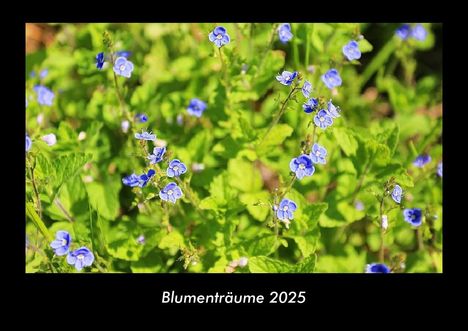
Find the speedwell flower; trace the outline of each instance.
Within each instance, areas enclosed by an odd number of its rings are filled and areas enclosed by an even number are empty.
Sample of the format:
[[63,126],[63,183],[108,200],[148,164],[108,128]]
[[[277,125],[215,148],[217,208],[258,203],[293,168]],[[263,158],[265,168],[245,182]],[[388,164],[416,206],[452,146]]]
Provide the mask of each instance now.
[[30,149],[32,145],[32,141],[30,137],[26,134],[26,151],[27,153]]
[[187,108],[187,112],[191,115],[197,117],[201,117],[203,113],[207,107],[206,103],[199,99],[195,98],[192,98],[190,102],[188,107]]
[[290,170],[294,172],[295,172],[297,179],[301,179],[306,176],[312,176],[315,170],[311,159],[307,154],[303,154],[296,158],[293,158],[290,162]]
[[105,53],[101,52],[96,55],[96,68],[100,70],[102,70],[102,68],[104,64],[105,60],[104,54]]
[[359,59],[361,56],[361,51],[359,50],[359,46],[357,42],[354,40],[350,40],[342,49],[343,53],[349,61],[356,60],[354,59]]
[[209,40],[212,42],[219,48],[229,43],[230,42],[230,38],[225,28],[221,26],[217,26],[213,31],[209,33]]
[[160,198],[165,201],[169,201],[173,203],[175,203],[177,199],[181,198],[182,196],[182,192],[180,188],[178,187],[176,183],[172,182],[171,182],[165,186],[159,193]]
[[276,78],[281,84],[288,86],[293,82],[297,75],[297,71],[294,72],[284,71],[280,74],[282,75],[277,75]]
[[323,129],[325,129],[333,124],[333,120],[330,114],[326,110],[322,109],[315,115],[314,120],[315,125]]
[[397,203],[401,203],[401,199],[403,192],[401,187],[397,184],[396,184],[392,192],[391,196],[393,200]]
[[318,164],[326,164],[326,162],[327,150],[322,146],[316,143],[315,142],[311,149],[310,157],[313,163]]
[[290,222],[289,221],[293,219],[293,213],[297,208],[297,206],[295,202],[291,200],[284,198],[280,203],[276,211],[276,215],[278,219],[285,223],[287,228],[288,228]]
[[67,263],[71,265],[74,265],[77,270],[81,271],[84,267],[91,266],[94,260],[94,256],[92,252],[86,247],[81,247],[76,250],[69,253],[67,257]]
[[425,155],[419,155],[415,160],[413,163],[414,166],[421,168],[425,166],[425,165],[431,161],[431,156],[427,154],[423,154]]
[[56,234],[56,238],[55,240],[51,242],[50,246],[54,249],[54,253],[59,256],[63,256],[69,252],[69,247],[71,242],[71,238],[70,234],[66,231],[57,231]]
[[280,41],[284,44],[291,40],[293,36],[293,35],[291,32],[291,25],[288,23],[283,23],[285,24],[281,24],[278,29],[278,33]]
[[443,164],[444,163],[440,162],[437,167],[437,172],[438,176],[442,177],[443,171]]
[[329,89],[333,89],[333,88],[341,85],[342,84],[342,80],[337,70],[335,69],[329,69],[325,74],[321,76],[321,78],[323,82]]
[[366,267],[366,273],[390,273],[390,268],[384,264],[380,263],[371,263],[373,264],[368,264]]
[[310,113],[316,110],[319,104],[318,99],[314,98],[312,98],[307,101],[307,102],[303,104],[303,109],[305,113]]
[[36,92],[37,96],[37,100],[39,104],[44,105],[51,106],[53,102],[54,94],[51,90],[46,87],[41,85],[38,85],[34,87],[34,91]]
[[407,222],[414,226],[420,226],[422,223],[422,213],[421,209],[417,208],[412,208],[414,209],[406,209],[403,211],[404,219]]
[[47,143],[48,146],[52,146],[56,144],[57,140],[55,134],[51,133],[50,134],[44,135],[42,138],[43,141]]
[[187,170],[187,169],[184,163],[177,159],[175,159],[170,162],[168,167],[167,170],[167,176],[170,177],[178,177],[182,174],[184,174]]
[[121,56],[116,59],[114,65],[113,69],[115,73],[124,77],[129,78],[131,77],[131,74],[134,69],[134,67],[133,63],[129,61],[124,57]]
[[336,118],[341,116],[340,114],[341,110],[340,107],[334,106],[331,100],[328,103],[328,108],[327,110],[330,115],[332,118]]
[[306,80],[302,88],[302,92],[305,98],[309,98],[311,91],[312,88],[312,84],[308,81]]
[[147,157],[150,161],[150,164],[153,164],[161,162],[166,151],[166,147],[155,147],[153,150],[153,154],[151,154]]
[[411,29],[409,25],[410,24],[404,24],[400,26],[395,32],[396,35],[403,40],[406,40],[410,35]]
[[156,139],[156,135],[148,132],[144,132],[140,133],[135,133],[135,138],[141,140],[155,141]]
[[421,25],[423,24],[418,24],[412,28],[411,31],[411,37],[412,37],[417,40],[422,41],[424,41],[425,40],[427,36],[427,32],[425,28]]

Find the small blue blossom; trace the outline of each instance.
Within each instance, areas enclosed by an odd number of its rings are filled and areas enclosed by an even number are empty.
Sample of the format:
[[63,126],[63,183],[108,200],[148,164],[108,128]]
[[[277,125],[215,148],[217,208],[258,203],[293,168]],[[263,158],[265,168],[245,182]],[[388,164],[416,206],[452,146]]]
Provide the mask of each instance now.
[[287,224],[287,228],[289,224],[289,220],[291,220],[295,217],[293,217],[293,213],[297,208],[297,206],[295,202],[291,200],[285,198],[280,202],[279,206],[276,211],[276,216],[277,216],[279,220],[281,220]]
[[192,98],[187,108],[187,112],[191,115],[197,117],[201,117],[203,113],[207,107],[206,103],[201,100],[197,98]]
[[34,88],[35,93],[36,91],[37,96],[37,100],[39,104],[44,105],[51,106],[53,102],[54,94],[51,90],[44,86],[38,85],[37,84]]
[[100,70],[102,70],[103,66],[105,61],[104,54],[105,53],[101,52],[96,55],[96,68]]
[[141,235],[136,239],[137,243],[142,245],[145,244],[145,239],[144,235]]
[[32,145],[32,141],[30,137],[26,134],[26,151],[27,153],[30,149]]
[[440,162],[437,167],[437,173],[439,177],[442,177],[443,171],[443,167],[442,162]]
[[148,121],[148,116],[145,114],[138,114],[137,113],[136,118],[140,123],[144,123]]
[[397,203],[401,203],[401,200],[403,192],[402,188],[397,184],[396,184],[392,192],[391,196],[393,200]]
[[308,81],[306,80],[302,88],[302,92],[305,98],[309,98],[311,91],[312,88],[312,84]]
[[146,186],[149,181],[155,174],[156,173],[154,169],[150,169],[147,174],[143,174],[139,176],[139,184],[138,186],[142,188]]
[[140,133],[135,133],[135,138],[141,140],[155,141],[156,139],[156,135],[148,132],[144,132]]
[[427,36],[427,32],[425,28],[421,25],[423,24],[418,24],[412,28],[411,31],[411,37],[412,37],[417,40],[422,41],[424,41],[425,40]]
[[403,40],[406,40],[410,35],[411,29],[409,24],[404,24],[400,26],[395,32],[396,35]]
[[229,43],[230,42],[230,38],[225,28],[221,26],[217,26],[213,31],[209,33],[209,40],[212,42],[219,48]]
[[311,159],[307,154],[303,154],[296,158],[293,158],[290,162],[290,170],[294,172],[295,172],[297,179],[301,179],[306,176],[312,176],[315,170]]
[[121,122],[121,128],[124,133],[127,133],[129,128],[130,124],[128,120],[125,120]]
[[44,135],[42,138],[43,141],[47,143],[48,146],[52,146],[56,144],[57,140],[55,134],[51,133],[50,134]]
[[422,223],[422,213],[421,209],[417,208],[412,208],[414,209],[405,209],[403,212],[404,220],[414,226],[420,226]]
[[326,164],[326,162],[327,150],[322,146],[316,143],[315,142],[311,149],[310,157],[313,163],[318,164]]
[[325,129],[333,124],[333,120],[329,113],[326,110],[322,109],[315,115],[314,120],[315,125],[323,129]]
[[283,23],[285,24],[281,24],[278,29],[278,33],[280,41],[284,44],[291,40],[293,36],[293,35],[291,32],[291,25],[288,23]]
[[325,74],[321,76],[321,78],[323,82],[327,87],[327,88],[332,89],[335,87],[339,86],[342,84],[342,80],[337,70],[335,69],[329,69]]
[[55,240],[51,242],[50,247],[54,249],[54,253],[58,256],[62,256],[68,254],[71,241],[71,237],[69,233],[65,231],[57,231],[56,233]]
[[182,174],[186,173],[187,169],[184,163],[183,163],[177,159],[173,159],[175,160],[170,161],[169,165],[167,169],[167,176],[170,177],[178,177]]
[[390,273],[390,268],[384,264],[380,263],[371,263],[373,264],[368,264],[366,268],[366,273]]
[[182,196],[182,192],[180,188],[178,187],[176,183],[172,182],[171,182],[165,186],[159,193],[160,198],[165,201],[169,201],[173,203],[175,203],[177,199],[181,198]]
[[425,165],[431,161],[431,156],[426,154],[422,155],[419,155],[415,160],[413,163],[414,166],[421,168],[425,166]]
[[316,110],[319,104],[318,99],[314,98],[312,98],[307,101],[307,102],[303,104],[303,109],[305,113],[310,113]]
[[357,42],[354,40],[350,40],[342,49],[343,53],[349,61],[355,60],[360,58],[361,56],[361,51],[359,50],[359,46]]
[[44,79],[48,74],[48,69],[45,69],[41,71],[39,75],[40,79]]
[[130,175],[123,178],[122,180],[123,184],[128,186],[133,187],[140,186],[140,177],[134,173]]
[[331,100],[328,103],[328,108],[327,110],[329,114],[332,118],[336,118],[341,116],[340,114],[341,110],[340,107],[338,107],[334,106]]
[[355,209],[359,211],[363,211],[365,207],[362,201],[356,201],[355,204]]
[[281,75],[277,75],[276,78],[281,84],[288,86],[293,82],[297,75],[297,74],[296,70],[295,72],[283,71]]
[[131,77],[131,74],[134,68],[134,67],[133,63],[129,61],[124,57],[118,57],[115,61],[113,69],[115,73],[124,77],[129,78]]
[[153,150],[153,154],[151,154],[147,157],[150,161],[150,164],[153,164],[161,162],[166,151],[166,147],[155,147]]
[[67,257],[67,263],[71,265],[74,265],[77,270],[81,271],[84,267],[91,266],[94,261],[94,256],[92,252],[86,247],[81,247],[76,250],[69,253]]
[[129,58],[131,56],[132,52],[128,51],[117,51],[116,54],[118,57],[122,57]]

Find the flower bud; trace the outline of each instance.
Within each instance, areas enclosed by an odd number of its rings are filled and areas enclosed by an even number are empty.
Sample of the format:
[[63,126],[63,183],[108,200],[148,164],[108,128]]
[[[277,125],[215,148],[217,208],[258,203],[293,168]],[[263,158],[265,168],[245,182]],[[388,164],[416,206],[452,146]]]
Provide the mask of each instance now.
[[382,215],[382,221],[381,225],[384,230],[386,230],[388,227],[388,219],[387,215]]

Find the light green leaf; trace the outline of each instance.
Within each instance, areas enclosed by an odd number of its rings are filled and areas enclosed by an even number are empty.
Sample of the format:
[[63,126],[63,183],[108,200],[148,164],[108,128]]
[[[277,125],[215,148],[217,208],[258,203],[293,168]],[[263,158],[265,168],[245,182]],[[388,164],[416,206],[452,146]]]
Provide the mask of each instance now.
[[294,269],[290,272],[301,273],[313,273],[315,268],[317,257],[314,253],[306,258],[302,261],[295,265]]
[[286,273],[291,271],[292,266],[284,262],[264,256],[256,256],[258,257],[253,257],[249,259],[249,263],[248,264],[250,272],[255,273]]
[[[246,207],[248,211],[256,220],[260,221],[264,221],[268,215],[270,211],[269,205],[267,203],[270,196],[269,192],[261,191],[262,192],[249,193],[245,193],[240,196],[240,200]],[[263,204],[255,205],[260,202]]]
[[262,180],[261,175],[259,170],[255,167],[253,162],[239,158],[230,160],[228,164],[228,173],[229,183],[232,187],[237,189],[242,192],[255,192],[261,189],[262,185]]
[[358,147],[358,144],[351,131],[345,128],[336,127],[333,132],[335,137],[338,144],[346,155],[348,156],[353,155],[355,155],[356,151]]

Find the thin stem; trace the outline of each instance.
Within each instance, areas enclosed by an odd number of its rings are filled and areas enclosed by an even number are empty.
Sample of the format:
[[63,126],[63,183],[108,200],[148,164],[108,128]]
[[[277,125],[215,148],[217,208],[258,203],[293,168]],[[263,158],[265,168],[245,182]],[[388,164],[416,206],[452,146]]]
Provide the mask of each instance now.
[[382,225],[382,219],[384,206],[384,202],[385,196],[383,196],[380,203],[380,210],[379,208],[380,218],[379,220],[380,224],[380,235],[381,243],[379,253],[379,259],[380,263],[384,263],[384,240],[385,230]]
[[261,144],[268,135],[273,128],[279,121],[286,109],[286,106],[295,91],[299,90],[301,89],[297,87],[293,87],[290,91],[287,97],[283,102],[280,110],[274,118],[263,137],[258,145],[262,145]]
[[54,201],[57,206],[62,212],[65,216],[69,222],[73,223],[74,221],[74,219],[68,212],[62,204],[58,198],[57,197]]
[[420,228],[418,228],[416,229],[417,243],[417,247],[419,251],[420,251],[424,250],[424,246],[422,232]]
[[30,166],[31,179],[34,192],[36,200],[36,207],[38,211],[39,216],[42,220],[42,207],[41,202],[38,191],[34,174],[35,164],[36,163],[34,160],[34,164],[31,168]]

